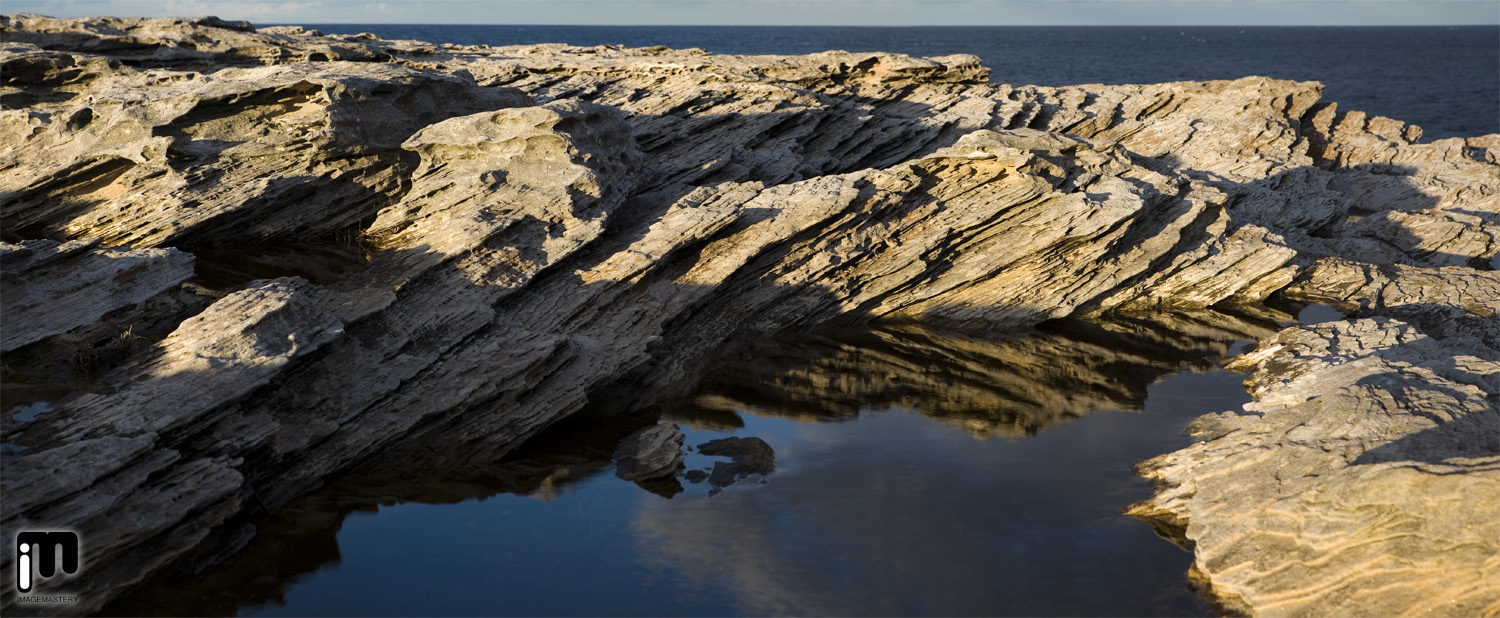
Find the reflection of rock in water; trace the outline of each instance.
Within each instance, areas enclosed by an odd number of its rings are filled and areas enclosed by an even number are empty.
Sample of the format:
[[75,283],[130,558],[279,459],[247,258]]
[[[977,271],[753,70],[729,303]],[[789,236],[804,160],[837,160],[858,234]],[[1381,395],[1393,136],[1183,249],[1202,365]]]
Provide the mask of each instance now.
[[[692,403],[670,410],[669,417],[694,424],[744,426],[736,410],[824,421],[854,418],[863,407],[907,407],[961,425],[975,436],[1018,435],[1101,409],[1140,410],[1147,385],[1165,374],[1223,352],[1236,340],[1264,338],[1274,331],[1273,323],[1213,312],[1047,325],[1043,330],[984,333],[907,325],[821,330],[817,334],[778,339],[727,355],[716,362]],[[245,516],[221,527],[191,554],[104,610],[109,615],[174,614],[180,615],[233,614],[238,608],[281,601],[293,581],[341,560],[336,536],[348,514],[400,503],[448,504],[510,492],[549,501],[573,485],[609,472],[616,447],[627,436],[658,421],[650,416],[593,416],[582,414],[564,420],[498,462],[455,470],[403,470],[350,474],[270,517]],[[683,491],[676,477],[642,484],[645,490],[667,497]],[[769,446],[750,462],[760,468],[744,472],[764,474],[775,468]],[[835,613],[833,606],[792,604],[788,601],[757,607],[812,607]],[[732,456],[741,449],[719,450],[709,446],[700,454]]]
[[670,499],[684,490],[675,475],[683,466],[683,455],[681,448],[686,436],[676,424],[658,424],[636,431],[620,441],[613,454],[616,465],[616,476],[627,481],[633,481],[651,493]]
[[758,343],[718,360],[691,401],[668,412],[671,418],[702,427],[721,428],[743,426],[737,411],[823,422],[853,419],[864,409],[905,408],[960,425],[974,437],[1029,436],[1049,425],[1103,410],[1140,411],[1149,385],[1166,374],[1185,368],[1210,368],[1204,358],[1224,354],[1236,340],[1258,340],[1275,333],[1275,320],[1290,318],[1274,311],[1259,319],[1208,311],[1183,314],[1124,317],[1102,322],[1062,322],[1045,325],[1042,330],[1008,329],[1003,332],[945,329],[915,324],[882,325],[872,328],[823,329]]

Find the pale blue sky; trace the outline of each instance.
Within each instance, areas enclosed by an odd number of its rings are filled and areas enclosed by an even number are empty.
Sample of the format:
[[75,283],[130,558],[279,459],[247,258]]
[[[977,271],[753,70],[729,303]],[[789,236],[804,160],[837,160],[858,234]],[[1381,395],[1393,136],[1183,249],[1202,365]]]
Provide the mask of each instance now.
[[418,0],[0,0],[2,12],[29,12],[61,17],[88,16],[185,16],[212,15],[261,23],[437,23],[441,24],[736,25],[1500,25],[1500,0]]

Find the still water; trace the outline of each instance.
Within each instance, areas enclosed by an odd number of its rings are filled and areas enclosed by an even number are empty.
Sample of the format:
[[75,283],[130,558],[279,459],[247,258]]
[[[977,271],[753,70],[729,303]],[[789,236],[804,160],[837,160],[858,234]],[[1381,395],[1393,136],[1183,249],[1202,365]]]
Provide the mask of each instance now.
[[[1269,310],[1254,318],[1211,312],[1047,326],[1040,330],[951,330],[911,325],[829,328],[745,344],[722,353],[691,396],[645,416],[575,416],[493,465],[457,471],[413,470],[398,477],[353,474],[271,518],[248,524],[238,556],[200,573],[164,575],[107,611],[118,613],[313,615],[1205,615],[1186,576],[1191,556],[1120,511],[1151,492],[1132,472],[1134,462],[1186,445],[1185,425],[1199,414],[1234,408],[1247,401],[1240,375],[1216,369],[1211,360],[1270,334],[1291,315]],[[711,493],[708,485],[676,479],[641,486],[615,478],[610,455],[620,437],[659,420],[682,425],[691,446],[729,435],[761,438],[775,450],[776,471]],[[687,470],[706,470],[718,459],[692,452]]]

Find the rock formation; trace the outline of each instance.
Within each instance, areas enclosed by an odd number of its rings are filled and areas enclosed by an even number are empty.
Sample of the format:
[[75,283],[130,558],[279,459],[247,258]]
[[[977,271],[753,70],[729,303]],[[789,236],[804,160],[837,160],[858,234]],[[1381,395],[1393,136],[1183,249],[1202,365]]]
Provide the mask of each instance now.
[[[1044,371],[1009,375],[1005,385],[1013,392],[1042,400],[1057,393],[1054,378],[1070,375],[1076,384],[1108,385],[1097,397],[1112,399],[1120,409],[1138,409],[1150,384],[1180,368],[1207,368],[1204,355],[1221,354],[1236,340],[1266,338],[1275,333],[1274,323],[1207,310],[1169,321],[1127,315],[1070,324],[1080,330],[1019,338],[996,332],[964,332],[914,325],[890,325],[877,329],[892,341],[836,336],[867,331],[857,328],[829,327],[838,344],[810,341],[807,333],[796,332],[733,344],[753,349],[728,353],[706,370],[705,384],[696,389],[711,399],[662,405],[663,414],[576,414],[557,423],[497,461],[458,469],[404,468],[386,472],[358,470],[339,477],[275,513],[246,522],[235,521],[102,612],[107,615],[231,614],[244,607],[283,602],[303,576],[340,561],[338,534],[348,517],[401,503],[454,504],[510,493],[551,501],[596,477],[614,474],[614,454],[631,433],[661,425],[660,415],[681,424],[742,427],[737,418],[713,405],[737,394],[758,413],[788,414],[809,395],[825,397],[815,406],[837,400],[838,392],[811,393],[795,378],[784,382],[789,406],[771,409],[771,392],[729,392],[733,384],[759,383],[761,375],[730,381],[748,368],[785,367],[785,355],[851,357],[857,349],[872,355],[868,364],[848,368],[884,375],[902,369],[884,361],[919,353],[919,364],[934,381],[967,374],[981,367],[1002,367],[1039,358],[1027,356],[1033,339],[1049,340],[1035,351],[1047,355]],[[943,420],[969,427],[1008,429],[994,421],[989,410],[956,405],[943,410]],[[687,469],[680,480],[688,493],[702,493],[712,465]],[[841,421],[845,418],[824,416],[811,420]],[[944,396],[932,383],[927,394]],[[644,489],[657,490],[661,485],[645,482]],[[918,377],[914,371],[891,377]],[[907,393],[909,403],[923,394]],[[676,542],[698,537],[671,536]],[[1111,355],[1111,349],[1135,352]]]
[[1500,354],[1468,337],[1436,339],[1409,324],[1384,317],[1285,330],[1230,365],[1250,372],[1247,382],[1256,401],[1241,410],[1202,417],[1189,430],[1198,444],[1142,464],[1143,473],[1160,483],[1156,497],[1131,511],[1192,542],[1197,572],[1224,608],[1235,613],[1275,615],[1491,615],[1500,591],[1496,544],[1500,531],[1494,508],[1500,498],[1500,406]]
[[[61,243],[38,239],[18,244],[0,243],[0,258],[4,265],[3,275],[7,292],[2,302],[7,325],[0,337],[0,350],[8,352],[99,321],[112,311],[145,302],[179,285],[193,275],[192,256],[174,249],[135,249],[121,248],[97,249],[98,240]],[[69,307],[70,311],[57,311],[59,305]]]
[[[1197,553],[1197,572],[1225,607],[1249,613],[1418,613],[1452,590],[1450,612],[1500,613],[1500,537],[1442,501],[1460,494],[1477,513],[1500,509],[1500,448],[1481,436],[1494,428],[1500,135],[1417,144],[1420,129],[1319,103],[1320,85],[1265,79],[1127,86],[1014,87],[990,82],[976,58],[832,52],[805,56],[712,56],[695,50],[437,45],[200,19],[58,19],[0,16],[0,124],[11,138],[0,145],[6,372],[54,376],[71,349],[149,318],[136,344],[98,364],[86,386],[47,400],[53,411],[5,428],[3,530],[67,521],[89,544],[89,577],[66,582],[82,605],[3,604],[30,613],[92,611],[171,562],[234,532],[238,514],[276,510],[341,472],[453,467],[494,460],[585,405],[636,410],[684,391],[726,342],[822,322],[920,321],[974,328],[1016,327],[1058,318],[1256,304],[1274,295],[1339,304],[1361,321],[1279,333],[1235,365],[1251,371],[1255,405],[1199,423],[1203,443],[1146,466],[1163,490],[1135,512],[1160,522]],[[291,257],[349,253],[336,268],[286,269]],[[211,270],[256,273],[253,280],[204,276]],[[189,253],[206,267],[185,283]]]
[[674,475],[681,466],[683,457],[681,449],[686,436],[677,425],[654,425],[635,432],[624,438],[615,450],[613,458],[617,465],[617,476],[628,481],[647,480]]
[[733,436],[725,438],[711,440],[697,446],[701,455],[727,457],[730,461],[716,461],[706,479],[712,487],[711,493],[740,481],[751,475],[765,476],[775,472],[775,452],[763,439],[756,437],[743,438]]

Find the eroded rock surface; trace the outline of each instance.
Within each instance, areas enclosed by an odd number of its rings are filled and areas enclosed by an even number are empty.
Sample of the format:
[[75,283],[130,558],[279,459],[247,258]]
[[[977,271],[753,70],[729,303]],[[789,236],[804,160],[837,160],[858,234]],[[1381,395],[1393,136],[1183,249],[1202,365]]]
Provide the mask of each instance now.
[[[7,208],[3,232],[23,237],[99,238],[109,245],[207,247],[312,239],[333,234],[371,217],[403,190],[416,158],[398,146],[422,127],[452,116],[526,103],[526,97],[514,91],[479,87],[463,76],[386,64],[304,63],[197,73],[139,71],[125,67],[104,71],[87,83],[85,99],[7,109],[0,119],[9,134],[26,137],[0,147],[0,191],[5,191]],[[7,72],[7,90],[26,92],[48,88],[44,78],[30,82],[28,72]],[[5,50],[5,67],[38,55],[59,54],[11,46]]]
[[1496,615],[1500,604],[1500,521],[1493,516],[1500,502],[1500,279],[1494,272],[1455,266],[1435,268],[1326,258],[1286,291],[1289,296],[1338,306],[1362,318],[1284,330],[1228,366],[1249,373],[1245,384],[1256,401],[1243,409],[1199,418],[1189,430],[1199,442],[1192,447],[1142,463],[1141,472],[1159,484],[1156,497],[1132,507],[1131,514],[1156,523],[1195,549],[1195,571],[1223,607],[1236,613],[1296,616],[1339,615]]
[[[6,588],[6,612],[93,611],[179,555],[244,545],[236,514],[278,509],[343,471],[439,470],[489,462],[586,405],[637,410],[686,390],[727,342],[816,323],[916,320],[969,328],[1021,327],[1056,318],[1256,304],[1276,293],[1357,308],[1367,320],[1310,331],[1339,345],[1301,344],[1299,362],[1359,368],[1384,363],[1406,383],[1386,406],[1340,404],[1377,385],[1333,382],[1350,371],[1317,371],[1308,386],[1259,388],[1261,415],[1224,417],[1244,428],[1214,437],[1249,441],[1196,456],[1220,462],[1247,448],[1273,471],[1325,443],[1317,486],[1346,498],[1319,501],[1294,485],[1236,500],[1237,511],[1197,506],[1172,486],[1230,500],[1239,480],[1163,463],[1153,469],[1165,488],[1149,513],[1184,529],[1205,580],[1227,605],[1250,613],[1415,612],[1429,602],[1405,592],[1380,605],[1354,593],[1315,604],[1268,575],[1300,563],[1295,590],[1343,590],[1348,565],[1408,551],[1380,540],[1341,554],[1369,511],[1424,522],[1413,567],[1381,575],[1393,590],[1450,590],[1482,614],[1500,606],[1493,588],[1475,579],[1494,570],[1463,522],[1417,499],[1366,508],[1352,492],[1380,493],[1360,474],[1389,469],[1416,497],[1468,490],[1474,510],[1500,505],[1488,492],[1492,443],[1479,439],[1423,465],[1457,473],[1436,475],[1360,457],[1445,452],[1424,438],[1380,451],[1407,436],[1482,429],[1493,399],[1498,135],[1417,144],[1420,129],[1319,103],[1321,85],[1256,78],[1217,82],[1051,88],[992,83],[976,58],[833,52],[803,56],[714,56],[695,50],[437,45],[200,19],[57,19],[0,16],[0,124],[13,138],[0,147],[0,229],[5,241],[86,259],[118,252],[163,262],[129,292],[109,290],[19,328],[13,297],[32,307],[85,287],[5,279],[6,358],[42,358],[40,339],[89,328],[183,290],[187,253],[262,255],[335,242],[367,258],[318,281],[275,275],[174,303],[161,339],[53,405],[57,411],[6,429],[4,530],[65,519],[92,543],[88,577],[66,581],[83,605],[17,605]],[[1239,567],[1222,535],[1284,540],[1310,520],[1340,522],[1315,544],[1265,545],[1256,568]],[[1288,441],[1274,436],[1280,404],[1318,428],[1351,409],[1379,428],[1350,443],[1332,426]],[[1276,375],[1277,352],[1266,346],[1239,365]],[[1300,500],[1295,519],[1256,516],[1280,499]],[[64,476],[42,472],[73,460]]]
[[[5,435],[8,443],[24,446],[18,456],[7,457],[0,486],[5,496],[6,526],[22,530],[64,522],[88,542],[91,589],[105,591],[126,586],[195,545],[216,525],[242,508],[249,498],[240,468],[248,451],[277,430],[269,418],[235,415],[223,406],[261,388],[293,359],[307,354],[343,334],[339,320],[315,307],[301,279],[265,280],[225,297],[183,323],[148,355],[101,378],[96,392],[70,396],[55,404],[58,410]],[[134,551],[142,543],[149,543],[159,551]]]
[[72,241],[60,244],[54,241],[34,240],[16,244],[0,243],[0,274],[6,291],[0,309],[5,316],[6,326],[0,334],[0,351],[9,352],[97,321],[114,310],[144,302],[169,290],[193,275],[192,256],[174,249],[99,249],[97,241]]
[[1500,523],[1494,516],[1500,488],[1500,354],[1470,338],[1435,339],[1408,324],[1382,317],[1288,329],[1236,360],[1230,367],[1249,371],[1247,383],[1256,401],[1243,409],[1199,418],[1189,429],[1197,445],[1141,464],[1142,473],[1159,483],[1155,498],[1132,508],[1132,514],[1155,521],[1192,544],[1197,572],[1224,608],[1237,613],[1292,616],[1337,615],[1490,615],[1500,595]]
[[1491,349],[1500,349],[1500,272],[1456,267],[1425,268],[1394,264],[1381,265],[1330,257],[1316,263],[1305,278],[1286,290],[1287,296],[1307,301],[1331,304],[1361,316],[1390,316],[1415,324],[1431,336],[1445,339],[1460,335],[1476,337]]

